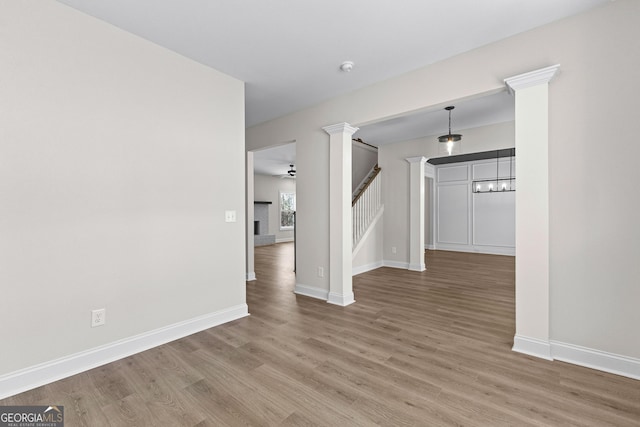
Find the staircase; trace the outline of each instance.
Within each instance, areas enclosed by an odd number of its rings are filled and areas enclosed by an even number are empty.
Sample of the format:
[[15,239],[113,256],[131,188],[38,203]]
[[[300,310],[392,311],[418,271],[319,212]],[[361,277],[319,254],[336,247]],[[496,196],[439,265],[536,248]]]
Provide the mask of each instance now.
[[381,199],[381,168],[376,164],[354,192],[352,198],[352,219],[353,241],[353,248],[357,248],[356,247],[366,232],[382,206]]

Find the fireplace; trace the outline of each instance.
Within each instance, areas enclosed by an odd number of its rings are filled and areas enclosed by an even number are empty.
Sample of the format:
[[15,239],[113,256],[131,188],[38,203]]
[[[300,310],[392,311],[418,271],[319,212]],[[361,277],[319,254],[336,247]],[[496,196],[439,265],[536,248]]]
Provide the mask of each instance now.
[[254,201],[254,240],[255,246],[259,246],[273,244],[275,243],[275,235],[269,234],[269,206],[273,202],[265,201]]

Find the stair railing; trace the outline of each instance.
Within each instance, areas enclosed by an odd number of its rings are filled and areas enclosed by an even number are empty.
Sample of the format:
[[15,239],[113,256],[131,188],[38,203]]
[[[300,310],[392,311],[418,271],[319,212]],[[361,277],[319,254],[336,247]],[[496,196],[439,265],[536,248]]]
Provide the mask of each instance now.
[[357,245],[380,209],[381,203],[381,182],[380,175],[381,169],[376,165],[368,181],[353,199],[352,206],[352,220],[353,242],[353,248]]

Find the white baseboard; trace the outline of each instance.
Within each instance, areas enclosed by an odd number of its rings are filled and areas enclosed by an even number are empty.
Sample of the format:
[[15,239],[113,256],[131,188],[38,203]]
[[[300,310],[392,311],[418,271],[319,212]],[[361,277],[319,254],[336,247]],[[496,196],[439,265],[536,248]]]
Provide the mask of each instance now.
[[561,342],[555,341],[550,341],[553,359],[611,373],[635,379],[640,380],[640,359],[633,358]]
[[[436,250],[472,253],[477,253],[498,255],[515,256],[515,247],[506,247],[478,245],[464,245],[460,244],[438,243]],[[428,249],[436,249],[435,247]]]
[[329,293],[328,290],[310,286],[299,284],[295,285],[294,293],[300,295],[306,296],[327,301]]
[[294,238],[292,237],[285,237],[287,238],[282,238],[276,239],[276,243],[293,242],[294,240]]
[[515,335],[514,338],[514,343],[512,350],[517,352],[549,360],[553,360],[551,353],[551,347],[548,341],[546,341],[534,338]]
[[328,303],[341,306],[346,306],[355,303],[353,291],[352,293],[346,295],[330,292],[328,297],[327,302]]
[[255,272],[251,272],[246,274],[246,281],[253,281],[257,280],[256,277]]
[[209,328],[241,318],[249,315],[247,304],[240,304],[229,308],[150,331],[111,343],[27,368],[0,376],[0,399],[2,399],[100,366],[158,346]]
[[533,338],[516,335],[514,339],[513,351],[515,351],[548,360],[557,360],[602,371],[640,380],[640,359],[620,355],[567,343],[552,340],[546,341]]
[[428,250],[434,250],[436,249],[435,245],[431,244],[425,244],[425,249]]
[[384,262],[382,261],[376,261],[376,262],[360,266],[353,267],[352,270],[352,275],[356,275],[369,271],[374,270],[383,266],[384,266]]
[[383,266],[385,267],[389,267],[403,269],[408,269],[409,267],[409,263],[405,262],[396,261],[390,260],[383,260]]

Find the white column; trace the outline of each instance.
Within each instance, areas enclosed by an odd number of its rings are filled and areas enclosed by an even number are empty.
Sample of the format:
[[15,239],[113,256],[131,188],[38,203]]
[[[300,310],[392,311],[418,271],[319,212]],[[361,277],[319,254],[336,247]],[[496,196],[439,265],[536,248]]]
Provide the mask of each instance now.
[[329,152],[330,156],[329,177],[329,197],[330,223],[329,248],[330,252],[329,267],[329,293],[327,302],[338,305],[345,306],[355,302],[352,286],[352,253],[351,192],[352,144],[352,135],[359,129],[346,123],[341,123],[322,128],[329,134]]
[[[435,220],[436,216],[434,206],[435,208],[435,194],[436,190],[435,179],[435,167],[429,163],[425,163],[425,177],[429,179],[429,184],[425,183],[425,192],[427,188],[426,185],[429,185],[429,201],[428,205],[429,213],[429,225],[428,223],[429,231],[429,241],[425,242],[425,246],[427,246],[431,249],[435,249],[435,229],[436,225]],[[427,211],[425,207],[425,217]],[[425,229],[427,226],[425,224]]]
[[516,201],[516,329],[513,350],[551,360],[549,314],[549,199],[548,176],[548,84],[559,68],[559,64],[505,79],[506,84],[510,92],[515,94],[515,135],[517,180]]
[[246,157],[246,231],[246,280],[251,281],[256,280],[254,265],[254,152],[248,151]]
[[405,159],[410,163],[409,188],[409,270],[415,271],[425,271],[424,221],[425,188],[424,187],[426,157],[419,156]]

